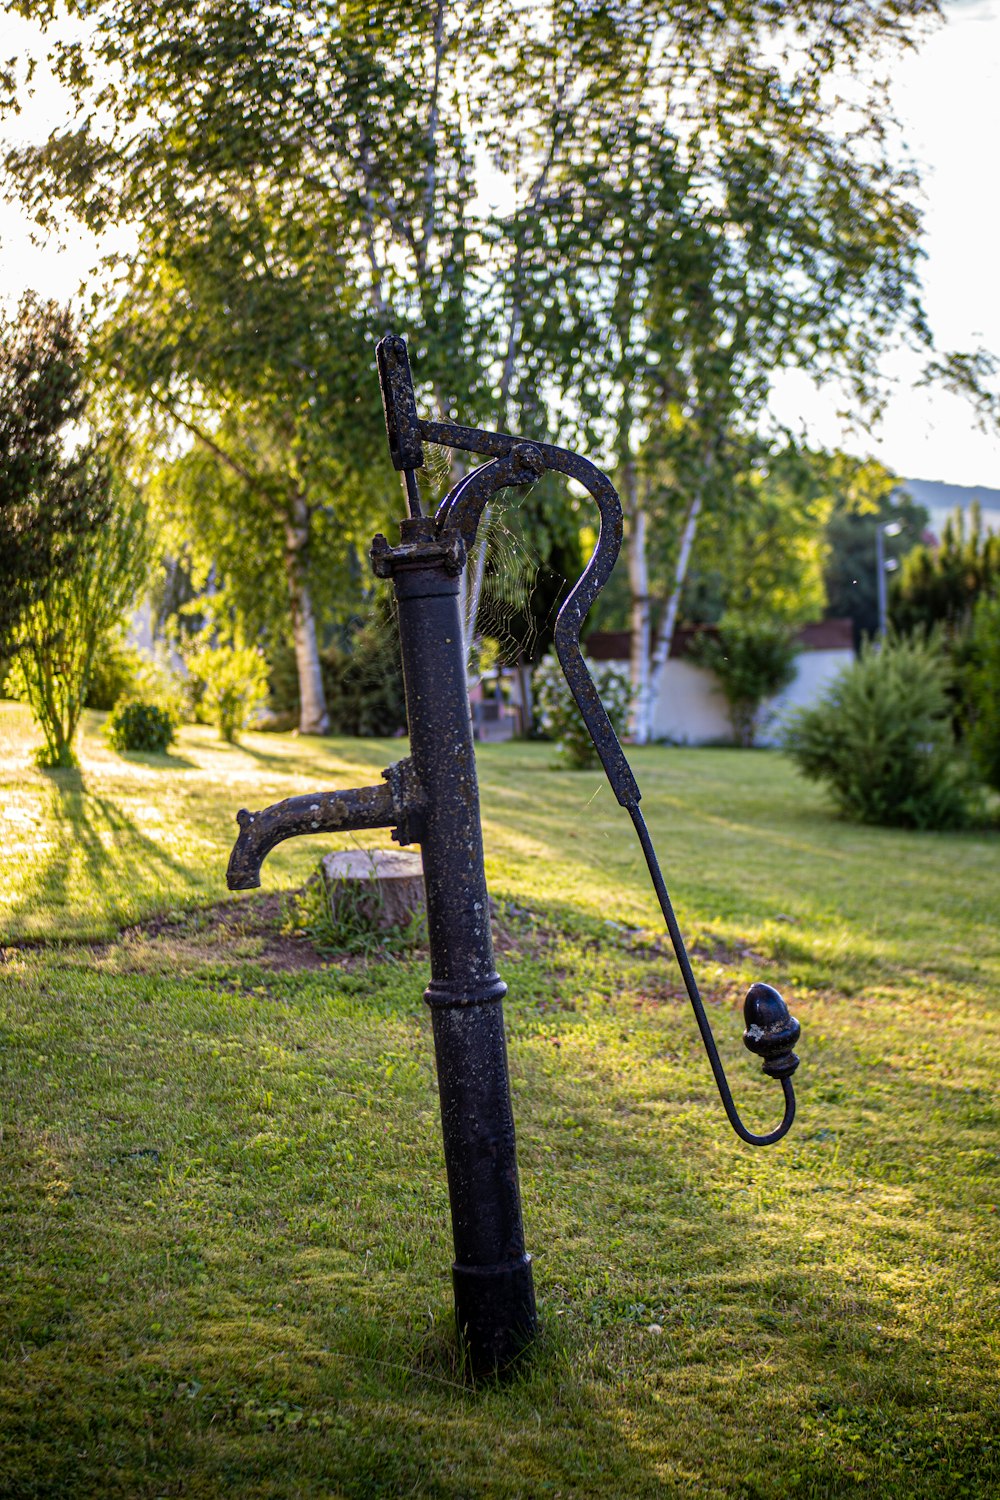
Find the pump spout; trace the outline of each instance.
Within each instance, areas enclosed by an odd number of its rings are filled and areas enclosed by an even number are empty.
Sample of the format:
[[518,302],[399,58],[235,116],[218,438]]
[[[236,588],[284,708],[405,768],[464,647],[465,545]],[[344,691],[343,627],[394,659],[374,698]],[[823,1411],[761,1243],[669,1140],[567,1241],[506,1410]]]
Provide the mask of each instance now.
[[259,888],[261,865],[268,853],[282,840],[305,834],[389,827],[399,822],[400,810],[389,782],[383,782],[375,786],[291,797],[255,813],[242,808],[236,816],[241,830],[230,856],[227,872],[227,886],[232,890]]

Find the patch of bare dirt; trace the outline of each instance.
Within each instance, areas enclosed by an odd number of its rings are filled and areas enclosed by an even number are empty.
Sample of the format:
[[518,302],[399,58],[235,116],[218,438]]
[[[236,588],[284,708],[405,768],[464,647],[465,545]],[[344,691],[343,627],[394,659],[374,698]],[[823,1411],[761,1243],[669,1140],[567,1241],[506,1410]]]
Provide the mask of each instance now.
[[283,933],[284,905],[288,898],[280,893],[264,893],[233,901],[225,901],[206,908],[164,914],[121,931],[119,941],[138,960],[146,949],[151,957],[173,955],[179,962],[200,963],[246,958],[277,971],[320,970],[339,960],[319,953],[304,934]]
[[[330,967],[351,971],[364,965],[364,956],[318,951],[305,933],[283,932],[286,905],[296,893],[270,893],[249,896],[237,901],[225,901],[206,908],[163,914],[122,930],[116,945],[103,945],[96,951],[101,958],[110,958],[115,948],[130,968],[162,967],[218,963],[238,959],[250,960],[271,971],[315,971]],[[512,903],[491,903],[493,938],[498,958],[538,957],[556,938],[533,913]],[[414,961],[427,960],[426,948],[414,948],[406,956]],[[377,960],[377,954],[370,954],[367,961]]]
[[490,897],[491,922],[494,948],[497,956],[518,958],[525,957],[538,958],[555,943],[557,934],[543,923],[537,914],[512,902],[499,902]]
[[[275,972],[319,971],[329,967],[352,972],[380,958],[377,950],[366,955],[318,950],[305,932],[285,931],[288,907],[301,892],[258,893],[200,908],[168,911],[124,928],[111,942],[70,943],[62,945],[89,955],[99,964],[134,972],[164,972],[245,961]],[[543,958],[559,942],[559,930],[537,912],[509,901],[489,898],[494,948],[498,961]],[[23,950],[49,946],[44,940],[30,941],[0,948],[0,964],[16,964]],[[419,962],[429,958],[425,945],[393,956]],[[643,956],[655,957],[655,949]],[[566,977],[560,970],[554,977]]]

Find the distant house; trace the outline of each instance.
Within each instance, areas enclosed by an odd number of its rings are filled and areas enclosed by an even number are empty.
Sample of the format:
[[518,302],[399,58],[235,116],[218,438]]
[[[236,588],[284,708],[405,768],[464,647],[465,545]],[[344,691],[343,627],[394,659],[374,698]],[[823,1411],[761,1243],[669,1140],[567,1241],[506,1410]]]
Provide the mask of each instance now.
[[[695,745],[731,741],[732,733],[726,703],[713,674],[694,663],[689,654],[695,631],[682,628],[675,633],[670,656],[661,677],[653,719],[653,737],[674,743]],[[837,673],[854,660],[851,619],[832,619],[804,627],[798,634],[799,652],[796,661],[796,675],[790,687],[765,707],[758,743],[771,745],[779,740],[782,715],[791,708],[812,704]],[[585,644],[585,652],[592,660],[617,664],[627,673],[630,659],[630,632],[592,632]]]

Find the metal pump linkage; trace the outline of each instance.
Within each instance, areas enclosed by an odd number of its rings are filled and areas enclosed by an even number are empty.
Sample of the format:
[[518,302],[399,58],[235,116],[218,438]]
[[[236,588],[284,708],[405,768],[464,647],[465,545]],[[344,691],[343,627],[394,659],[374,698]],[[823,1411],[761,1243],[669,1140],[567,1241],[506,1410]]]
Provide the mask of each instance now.
[[[623,540],[621,501],[609,479],[587,459],[559,447],[418,417],[405,341],[388,335],[375,349],[392,463],[403,476],[409,511],[395,548],[380,534],[370,550],[374,573],[394,582],[412,757],[388,768],[379,786],[290,798],[258,813],[239,812],[240,833],[228,864],[230,889],[257,887],[262,860],[279,841],[302,834],[388,826],[399,844],[420,844],[425,883],[432,979],[424,995],[432,1014],[455,1252],[453,1280],[457,1325],[468,1368],[474,1378],[505,1370],[531,1342],[537,1327],[530,1256],[525,1251],[502,1009],[506,987],[495,970],[459,600],[460,578],[487,503],[503,488],[532,483],[547,470],[575,479],[589,491],[600,513],[600,535],[589,564],[561,607],[555,630],[556,653],[613,790],[634,824],[727,1117],[739,1138],[755,1146],[780,1141],[794,1121],[794,1046],[801,1030],[779,993],[766,983],[753,983],[744,1001],[745,1045],[763,1058],[763,1072],[781,1082],[785,1109],[781,1124],[765,1135],[748,1131],[737,1112],[645,821],[639,809],[640,791],[582,656],[579,629],[612,571]],[[487,457],[447,494],[434,516],[423,515],[417,480],[425,442]]]

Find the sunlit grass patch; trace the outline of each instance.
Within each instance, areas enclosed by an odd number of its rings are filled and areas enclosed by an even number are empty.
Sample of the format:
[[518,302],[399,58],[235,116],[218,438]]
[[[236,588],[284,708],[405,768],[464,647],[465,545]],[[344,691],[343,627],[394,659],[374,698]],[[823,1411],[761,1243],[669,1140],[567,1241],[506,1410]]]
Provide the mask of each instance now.
[[[543,1328],[536,1355],[507,1389],[468,1391],[456,1359],[450,1287],[451,1244],[423,957],[353,965],[282,950],[270,895],[221,901],[236,809],[317,787],[369,783],[406,745],[252,736],[236,750],[188,729],[169,758],[119,761],[88,722],[80,781],[64,786],[32,769],[23,713],[3,704],[4,958],[0,972],[0,1494],[16,1496],[534,1496],[991,1497],[1000,1491],[1000,1195],[999,852],[995,837],[896,834],[837,823],[779,756],[652,749],[636,754],[637,775],[741,1109],[761,1129],[776,1120],[776,1092],[741,1046],[740,996],[756,976],[780,985],[803,1022],[798,1122],[781,1146],[754,1153],[728,1131],[622,810],[590,773],[551,773],[546,746],[486,746],[480,760],[489,872],[498,912],[522,1188]],[[333,839],[277,849],[264,868],[265,893],[297,888]]]

